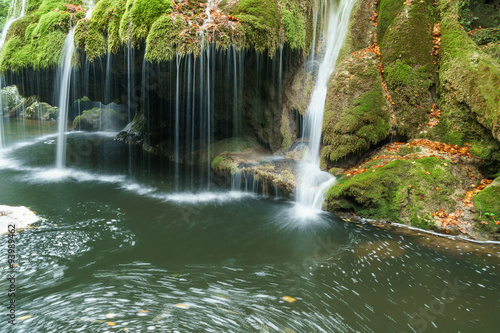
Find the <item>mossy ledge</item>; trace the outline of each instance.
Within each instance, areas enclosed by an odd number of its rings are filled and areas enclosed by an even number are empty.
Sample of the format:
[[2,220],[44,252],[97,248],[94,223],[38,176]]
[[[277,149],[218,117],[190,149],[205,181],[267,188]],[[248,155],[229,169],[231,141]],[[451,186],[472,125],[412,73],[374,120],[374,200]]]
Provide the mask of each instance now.
[[211,42],[219,49],[227,49],[231,47],[252,49],[273,56],[280,45],[288,43],[291,49],[308,53],[312,44],[313,28],[312,22],[314,1],[284,0],[258,0],[220,1],[210,11],[212,19],[207,21],[207,1],[135,0],[98,0],[90,18],[86,20],[82,0],[36,0],[30,2],[27,15],[14,23],[9,31],[0,59],[0,71],[4,72],[10,70],[16,72],[28,67],[38,70],[56,66],[59,60],[64,41],[71,26],[75,26],[75,43],[78,52],[85,53],[85,58],[90,61],[104,56],[109,52],[115,53],[124,48],[133,47],[144,48],[146,60],[153,63],[172,60],[177,55],[193,54],[197,55]]
[[38,70],[56,66],[59,61],[64,41],[71,25],[75,24],[85,16],[85,11],[81,6],[82,0],[36,0],[29,2],[26,15],[12,24],[6,37],[5,43],[0,56],[0,71],[3,72],[10,70],[16,72],[28,67]]

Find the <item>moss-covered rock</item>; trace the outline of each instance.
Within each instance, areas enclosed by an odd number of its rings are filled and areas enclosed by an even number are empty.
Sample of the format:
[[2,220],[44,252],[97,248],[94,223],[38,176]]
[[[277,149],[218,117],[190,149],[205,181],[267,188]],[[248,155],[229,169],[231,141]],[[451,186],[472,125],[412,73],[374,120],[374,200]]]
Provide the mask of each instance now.
[[338,66],[329,83],[323,126],[323,148],[320,154],[330,166],[339,160],[352,154],[364,151],[386,138],[390,133],[390,122],[389,106],[384,96],[380,74],[377,67],[378,61],[376,54],[367,51],[363,57],[352,56]]
[[276,1],[252,0],[242,0],[235,2],[223,1],[214,3],[215,7],[210,10],[211,20],[207,19],[207,2],[190,0],[176,3],[164,0],[147,1],[101,0],[97,4],[89,21],[81,20],[75,31],[75,40],[80,50],[84,51],[88,59],[92,61],[108,52],[116,52],[121,47],[146,45],[145,58],[151,62],[171,61],[176,54],[183,55],[190,53],[199,55],[205,44],[214,43],[218,49],[226,49],[234,45],[239,49],[244,47],[262,52],[266,51],[270,56],[274,55],[279,45],[288,41],[291,48],[301,51],[309,51],[313,27],[308,22],[312,16],[313,1],[284,0],[280,4]]
[[[473,199],[475,206],[476,213],[475,216],[476,220],[481,228],[488,232],[495,233],[499,230],[499,225],[495,222],[500,222],[500,177],[480,192]],[[500,240],[500,233],[495,237]]]
[[31,105],[25,109],[23,114],[25,119],[43,120],[45,121],[52,120],[54,121],[58,119],[59,109],[58,107],[52,106],[47,103],[40,102],[36,102]]
[[500,62],[484,52],[470,39],[462,26],[458,23],[458,9],[457,0],[449,2],[441,1],[438,7],[441,12],[441,20],[440,24],[441,40],[439,59],[439,76],[438,101],[441,111],[440,123],[436,127],[428,130],[428,136],[448,143],[462,145],[467,142],[473,145],[475,154],[485,160],[483,173],[488,176],[492,176],[499,171],[500,155]]
[[111,109],[94,108],[90,110],[83,111],[81,115],[76,117],[73,122],[74,129],[88,131],[111,130],[118,130],[123,129],[126,123],[126,115],[121,114]]
[[379,68],[378,48],[373,44],[374,40],[373,29],[375,1],[359,2],[353,9],[348,34],[340,53],[335,70],[328,83],[328,91],[325,104],[325,110],[323,122],[323,147],[321,151],[321,155],[327,167],[330,168],[342,159],[354,154],[367,151],[370,147],[385,139],[390,134],[390,106],[384,95],[381,74]]
[[436,83],[436,59],[433,53],[433,38],[432,31],[433,17],[430,11],[430,1],[415,1],[402,4],[402,1],[389,0],[381,2],[379,14],[378,39],[380,46],[381,58],[385,72],[385,79],[387,83],[387,88],[392,100],[396,123],[395,126],[398,134],[405,137],[412,138],[417,137],[419,125],[427,122],[435,94]]
[[45,0],[33,2],[29,4],[27,15],[13,23],[7,35],[5,43],[0,56],[0,71],[4,72],[8,70],[19,71],[25,68],[30,67],[37,70],[56,66],[59,61],[63,45],[71,24],[76,24],[77,20],[82,18],[82,8],[77,6],[69,8],[63,5],[70,4],[82,4],[81,0],[66,1],[54,0]]
[[466,169],[460,165],[453,164],[451,160],[445,160],[434,157],[426,157],[421,159],[411,160],[405,160],[397,159],[380,168],[369,168],[366,172],[350,177],[344,177],[340,178],[337,185],[332,187],[328,192],[325,204],[328,210],[352,210],[357,214],[361,216],[392,221],[425,228],[432,228],[436,222],[431,218],[431,214],[442,209],[449,212],[456,210],[458,205],[458,197],[465,194],[463,188],[470,185]]

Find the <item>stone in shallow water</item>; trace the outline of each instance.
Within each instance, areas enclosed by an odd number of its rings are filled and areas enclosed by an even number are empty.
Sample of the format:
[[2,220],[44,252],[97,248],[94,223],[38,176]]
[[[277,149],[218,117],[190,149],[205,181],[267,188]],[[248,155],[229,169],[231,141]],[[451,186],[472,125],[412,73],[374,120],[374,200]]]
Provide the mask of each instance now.
[[15,207],[0,205],[0,234],[7,234],[9,231],[9,225],[15,225],[16,231],[27,228],[31,224],[39,220],[38,216],[34,214],[31,210],[23,206]]

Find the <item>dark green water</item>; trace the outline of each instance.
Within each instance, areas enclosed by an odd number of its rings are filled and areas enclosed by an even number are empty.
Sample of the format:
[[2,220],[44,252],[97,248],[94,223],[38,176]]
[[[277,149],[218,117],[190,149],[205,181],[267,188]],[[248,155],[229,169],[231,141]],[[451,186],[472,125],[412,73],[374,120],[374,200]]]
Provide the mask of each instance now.
[[[498,332],[500,307],[500,266],[498,258],[481,258],[466,254],[456,255],[435,252],[421,246],[413,239],[361,224],[346,223],[326,213],[306,220],[297,219],[294,203],[211,187],[211,192],[190,190],[175,194],[172,168],[168,163],[113,141],[111,135],[74,133],[68,136],[68,168],[64,173],[53,171],[55,148],[54,127],[11,121],[5,124],[5,140],[3,156],[0,162],[0,204],[28,206],[44,218],[35,228],[17,234],[18,267],[16,317],[32,316],[16,324],[15,332],[120,332],[126,328],[132,332]],[[2,276],[7,274],[6,236],[2,236]],[[8,284],[2,277],[0,303],[6,309]],[[11,330],[5,314],[0,321],[0,332]],[[297,298],[293,303],[283,302],[283,295]],[[190,308],[175,307],[183,303]],[[188,182],[182,186],[192,188]]]

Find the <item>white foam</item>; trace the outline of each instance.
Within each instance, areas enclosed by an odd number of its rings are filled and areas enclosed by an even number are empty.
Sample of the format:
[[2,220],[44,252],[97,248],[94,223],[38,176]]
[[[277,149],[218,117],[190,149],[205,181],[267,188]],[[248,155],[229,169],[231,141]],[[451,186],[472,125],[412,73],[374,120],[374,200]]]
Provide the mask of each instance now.
[[119,175],[105,175],[93,173],[67,168],[52,168],[48,169],[44,168],[32,168],[30,174],[25,176],[26,180],[33,183],[61,182],[64,181],[90,182],[113,183],[120,183],[125,181],[125,176]]
[[189,204],[216,203],[223,203],[240,200],[244,198],[253,197],[255,196],[255,194],[246,192],[236,191],[230,191],[224,192],[203,192],[197,193],[187,192],[179,193],[163,194],[155,195],[156,198],[169,202]]
[[[39,217],[35,215],[32,211],[27,208],[23,206],[15,207],[0,205],[0,234],[6,234],[13,230],[23,229],[28,227],[29,225],[38,221]],[[9,226],[15,225],[15,228],[9,227]]]

